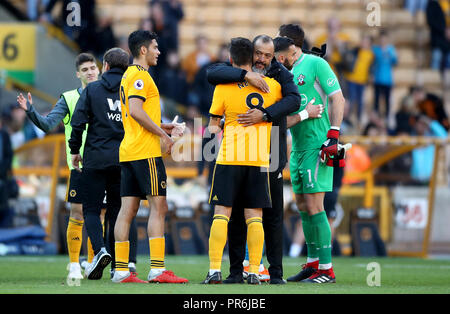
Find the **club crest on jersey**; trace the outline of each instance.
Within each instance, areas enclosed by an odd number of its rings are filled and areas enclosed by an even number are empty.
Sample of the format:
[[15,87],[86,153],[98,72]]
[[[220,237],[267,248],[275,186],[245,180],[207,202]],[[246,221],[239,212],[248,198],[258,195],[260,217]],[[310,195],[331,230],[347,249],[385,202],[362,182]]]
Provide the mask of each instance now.
[[135,81],[134,84],[135,89],[142,90],[144,86],[144,82],[141,80],[139,79]]
[[302,74],[301,73],[297,79],[298,83],[299,86],[303,86],[305,83],[305,76]]

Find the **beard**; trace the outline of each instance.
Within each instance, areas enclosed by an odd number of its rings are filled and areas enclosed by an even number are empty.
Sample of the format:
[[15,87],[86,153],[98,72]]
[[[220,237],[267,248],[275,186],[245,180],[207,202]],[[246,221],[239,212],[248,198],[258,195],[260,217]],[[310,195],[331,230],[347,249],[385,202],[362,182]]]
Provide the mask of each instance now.
[[267,74],[269,67],[270,69],[270,63],[269,65],[261,69],[256,67],[254,64],[252,67],[252,71],[253,71],[260,74],[265,75]]
[[292,70],[293,66],[293,64],[289,64],[289,61],[286,59],[283,64],[286,68],[287,69],[290,71]]

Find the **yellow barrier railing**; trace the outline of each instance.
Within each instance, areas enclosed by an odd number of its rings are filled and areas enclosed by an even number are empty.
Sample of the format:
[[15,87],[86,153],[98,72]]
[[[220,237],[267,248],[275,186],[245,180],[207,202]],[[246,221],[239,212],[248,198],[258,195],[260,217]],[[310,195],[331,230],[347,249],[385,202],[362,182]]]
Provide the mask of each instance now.
[[[356,136],[343,136],[342,141],[354,144],[367,145],[387,145],[394,146],[394,149],[372,159],[369,169],[361,173],[350,173],[345,175],[354,176],[365,181],[364,207],[369,208],[373,208],[374,184],[374,176],[375,170],[379,168],[391,160],[401,155],[423,146],[433,145],[435,148],[433,164],[433,169],[429,184],[428,203],[428,215],[427,224],[424,233],[424,238],[422,244],[422,250],[413,252],[389,251],[389,255],[396,256],[404,256],[427,257],[428,253],[431,233],[431,227],[437,182],[437,176],[440,162],[439,155],[444,146],[450,144],[450,138],[443,139],[431,137],[414,137],[406,136],[392,137],[382,136],[378,137]],[[382,234],[387,235],[389,226],[387,224],[392,214],[390,211],[382,210],[380,213],[380,230]]]

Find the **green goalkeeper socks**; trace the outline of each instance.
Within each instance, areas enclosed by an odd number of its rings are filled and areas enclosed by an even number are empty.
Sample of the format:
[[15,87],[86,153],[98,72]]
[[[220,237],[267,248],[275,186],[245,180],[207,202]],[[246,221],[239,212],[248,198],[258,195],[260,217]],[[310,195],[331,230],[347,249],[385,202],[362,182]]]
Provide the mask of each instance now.
[[313,228],[309,214],[306,212],[300,211],[300,214],[302,222],[303,229],[305,240],[307,247],[307,257],[311,259],[319,258],[318,257],[318,252],[316,246],[316,236],[315,231]]
[[316,235],[315,241],[316,247],[318,253],[319,261],[319,269],[326,269],[331,267],[331,229],[325,211],[322,211],[314,215],[310,216],[311,227]]

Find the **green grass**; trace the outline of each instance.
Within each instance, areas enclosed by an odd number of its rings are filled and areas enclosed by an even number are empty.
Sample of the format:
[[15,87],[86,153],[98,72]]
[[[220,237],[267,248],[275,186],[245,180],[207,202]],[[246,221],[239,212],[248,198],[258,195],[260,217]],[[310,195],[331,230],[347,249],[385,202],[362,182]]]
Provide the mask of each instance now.
[[[334,268],[337,278],[337,284],[313,285],[294,283],[279,286],[264,284],[260,286],[240,285],[205,285],[199,284],[204,278],[208,269],[208,256],[166,256],[166,266],[180,276],[188,278],[190,282],[184,285],[166,284],[113,284],[109,279],[109,271],[105,270],[103,279],[96,281],[81,280],[80,286],[70,286],[66,281],[68,256],[48,256],[44,257],[28,256],[5,256],[0,258],[0,268],[2,272],[0,279],[0,293],[36,294],[74,294],[97,293],[112,294],[116,293],[187,294],[319,294],[371,294],[375,293],[404,294],[428,293],[433,294],[450,293],[450,260],[439,260],[404,258],[333,258]],[[366,268],[370,262],[377,262],[381,267],[381,286],[368,286],[366,279],[370,272]],[[286,278],[296,273],[305,258],[284,258],[284,273]],[[149,262],[147,256],[139,256],[137,265],[140,278],[146,279],[149,267]],[[227,260],[222,265],[223,274],[227,276],[229,264]]]

